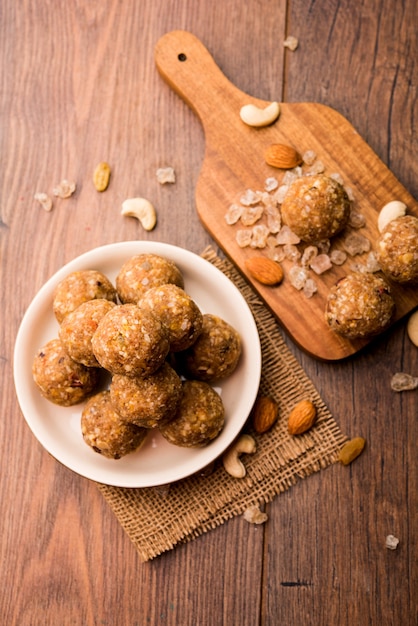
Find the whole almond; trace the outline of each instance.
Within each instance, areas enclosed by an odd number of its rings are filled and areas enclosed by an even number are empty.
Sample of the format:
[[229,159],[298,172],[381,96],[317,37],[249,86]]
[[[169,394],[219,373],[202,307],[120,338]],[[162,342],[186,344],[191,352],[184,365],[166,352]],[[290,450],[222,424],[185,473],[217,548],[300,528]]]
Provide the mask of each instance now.
[[282,144],[271,144],[267,149],[265,153],[265,160],[267,164],[273,167],[281,169],[291,169],[302,163],[302,157],[293,147]]
[[251,421],[254,429],[257,434],[263,434],[272,428],[278,417],[278,405],[276,401],[270,397],[266,396],[259,396],[254,405],[251,414]]
[[313,425],[316,419],[317,414],[315,405],[309,400],[301,400],[292,410],[288,419],[288,432],[292,435],[299,435],[309,430]]
[[262,284],[271,286],[279,284],[283,279],[283,270],[279,264],[271,259],[261,256],[256,256],[248,258],[245,262],[245,265],[250,275]]

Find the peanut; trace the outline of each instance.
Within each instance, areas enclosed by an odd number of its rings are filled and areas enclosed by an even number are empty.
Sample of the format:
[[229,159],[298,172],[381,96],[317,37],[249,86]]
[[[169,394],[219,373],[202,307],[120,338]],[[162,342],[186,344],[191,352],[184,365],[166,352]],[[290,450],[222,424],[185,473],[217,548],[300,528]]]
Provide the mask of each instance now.
[[94,171],[93,178],[93,182],[95,187],[97,191],[102,192],[106,190],[109,184],[111,170],[109,164],[105,162],[100,162],[96,167]]

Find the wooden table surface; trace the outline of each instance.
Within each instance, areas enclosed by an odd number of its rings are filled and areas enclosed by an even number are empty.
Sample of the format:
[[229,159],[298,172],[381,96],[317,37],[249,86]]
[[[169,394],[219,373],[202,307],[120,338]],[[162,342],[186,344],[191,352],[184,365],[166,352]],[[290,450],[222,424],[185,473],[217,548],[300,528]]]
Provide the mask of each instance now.
[[[199,253],[212,241],[194,211],[194,191],[204,152],[204,136],[199,120],[157,74],[154,62],[154,45],[165,32],[181,28],[199,36],[227,77],[243,91],[265,100],[325,103],[345,116],[414,197],[418,198],[417,99],[417,1],[373,0],[359,4],[346,0],[247,0],[211,1],[177,0],[41,2],[3,0],[0,7],[0,203],[1,281],[3,297],[1,337],[0,505],[1,509],[0,567],[2,622],[8,626],[91,625],[125,626],[170,624],[178,626],[259,625],[418,625],[417,392],[393,393],[389,379],[398,370],[418,375],[417,354],[402,322],[355,357],[335,363],[322,363],[304,354],[287,338],[289,347],[313,381],[345,435],[366,437],[367,449],[350,467],[335,465],[303,480],[265,507],[270,519],[260,528],[238,518],[147,563],[143,563],[95,484],[57,463],[33,437],[19,409],[12,375],[14,340],[24,312],[43,283],[66,262],[91,248],[113,242],[138,239],[168,242]],[[133,194],[149,198],[159,211],[156,230],[146,234],[135,220],[120,217],[120,202]],[[33,199],[35,191],[48,191],[63,178],[76,180],[78,189],[71,199],[55,201],[52,212],[44,212]],[[112,167],[111,183],[106,193],[98,194],[91,183],[93,167],[105,159]],[[166,165],[174,167],[178,181],[172,186],[157,184],[155,170]],[[299,38],[299,47],[293,53],[282,46],[287,34]],[[387,550],[384,539],[391,533],[400,539],[397,550]]]

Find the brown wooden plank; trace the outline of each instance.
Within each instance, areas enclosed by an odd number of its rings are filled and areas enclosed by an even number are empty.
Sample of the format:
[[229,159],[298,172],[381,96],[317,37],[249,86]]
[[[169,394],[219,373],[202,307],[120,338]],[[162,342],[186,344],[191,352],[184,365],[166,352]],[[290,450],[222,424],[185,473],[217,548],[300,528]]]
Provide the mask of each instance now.
[[[219,3],[187,0],[139,2],[42,3],[3,1],[0,8],[0,148],[0,278],[4,295],[0,328],[1,411],[0,430],[0,481],[2,528],[0,543],[1,613],[7,626],[126,624],[210,625],[239,624],[392,624],[416,625],[418,593],[417,546],[416,393],[395,395],[389,390],[390,375],[399,369],[416,374],[416,348],[407,340],[403,322],[360,354],[339,363],[321,363],[287,342],[321,392],[344,432],[350,435],[365,434],[368,440],[366,452],[350,468],[332,467],[298,484],[267,507],[269,520],[264,528],[253,528],[239,518],[144,565],[95,485],[55,463],[33,438],[18,408],[12,380],[13,341],[23,312],[43,282],[65,262],[96,245],[139,238],[167,241],[200,253],[212,240],[197,217],[194,195],[205,147],[202,127],[198,119],[157,74],[153,57],[155,44],[164,33],[180,27],[196,34],[214,54],[218,65],[239,89],[268,101],[283,96],[285,102],[321,102],[344,115],[414,197],[418,196],[418,149],[414,127],[416,107],[416,2],[372,1],[360,4],[342,0],[309,3],[299,0],[278,3],[273,0]],[[120,202],[132,193],[151,198],[158,210],[159,222],[155,232],[144,233],[136,222],[119,218]],[[57,203],[52,214],[45,214],[32,200],[35,190],[50,190],[62,177],[77,179],[78,191],[72,199]],[[105,158],[111,163],[113,176],[107,193],[98,195],[90,184],[95,163]],[[178,173],[176,185],[160,187],[154,179],[156,167],[172,164]],[[286,76],[282,76],[285,23],[288,33],[299,36],[299,49],[285,54]],[[401,538],[399,548],[392,553],[381,546],[389,531]],[[306,580],[315,583],[307,587],[281,584]]]

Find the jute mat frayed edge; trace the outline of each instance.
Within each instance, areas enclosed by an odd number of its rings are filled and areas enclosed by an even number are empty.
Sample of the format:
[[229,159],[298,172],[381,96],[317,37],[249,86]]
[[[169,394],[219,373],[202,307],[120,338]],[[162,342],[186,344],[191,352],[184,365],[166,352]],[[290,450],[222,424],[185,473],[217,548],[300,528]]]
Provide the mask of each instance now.
[[[218,257],[212,247],[208,247],[201,255],[229,277],[240,290],[250,307],[258,328],[261,344],[263,365],[259,393],[273,396],[278,402],[280,419],[269,433],[257,436],[248,424],[245,429],[255,437],[257,445],[256,454],[246,456],[247,475],[242,479],[234,479],[224,471],[220,458],[216,461],[214,469],[210,475],[195,475],[164,487],[136,489],[121,488],[98,484],[98,487],[136,548],[143,561],[150,560],[181,543],[185,543],[222,524],[227,520],[243,513],[249,506],[268,503],[277,495],[287,490],[299,480],[327,467],[336,461],[339,448],[346,440],[313,384],[285,344],[277,322],[248,284],[229,261]],[[298,437],[291,437],[287,432],[287,415],[296,402],[309,397],[316,405],[318,416],[315,426],[307,433]]]

